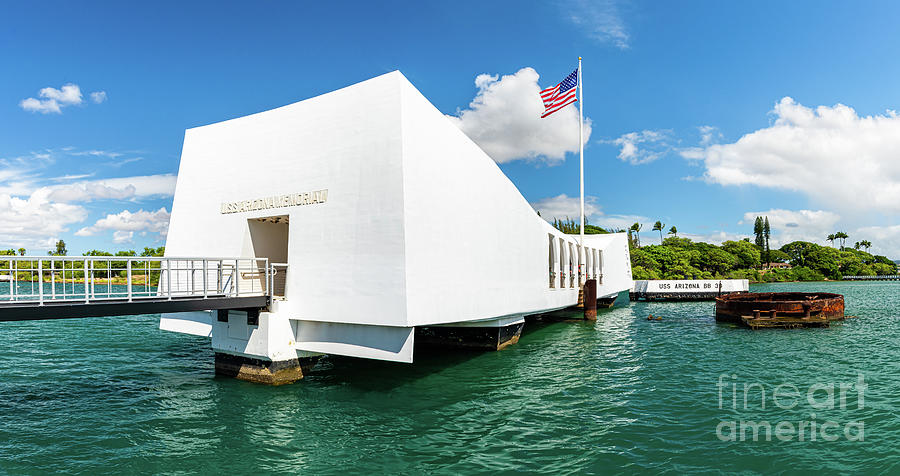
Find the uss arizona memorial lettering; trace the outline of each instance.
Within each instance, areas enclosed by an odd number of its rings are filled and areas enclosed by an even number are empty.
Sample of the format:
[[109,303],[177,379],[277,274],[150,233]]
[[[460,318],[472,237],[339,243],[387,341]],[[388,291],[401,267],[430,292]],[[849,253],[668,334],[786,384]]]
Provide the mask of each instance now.
[[720,283],[713,283],[709,282],[697,283],[691,283],[677,282],[675,283],[659,283],[659,289],[705,289],[719,288],[723,285]]
[[297,193],[267,197],[258,199],[233,202],[222,202],[220,212],[226,214],[253,211],[257,210],[324,203],[327,201],[328,190],[325,189],[316,191]]

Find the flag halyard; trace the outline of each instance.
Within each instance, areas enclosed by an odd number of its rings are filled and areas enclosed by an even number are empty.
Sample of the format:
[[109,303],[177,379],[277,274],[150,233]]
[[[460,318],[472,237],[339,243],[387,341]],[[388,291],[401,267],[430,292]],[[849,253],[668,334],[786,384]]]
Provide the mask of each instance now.
[[555,86],[542,90],[540,94],[545,107],[544,111],[540,118],[546,117],[561,109],[567,105],[575,102],[577,98],[578,70],[576,69],[561,82]]

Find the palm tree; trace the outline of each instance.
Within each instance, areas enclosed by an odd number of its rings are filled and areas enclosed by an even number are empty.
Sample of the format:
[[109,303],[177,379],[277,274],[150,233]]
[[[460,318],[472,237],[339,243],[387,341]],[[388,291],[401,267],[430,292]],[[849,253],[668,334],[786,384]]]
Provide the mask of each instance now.
[[837,232],[836,232],[834,236],[835,238],[840,240],[840,249],[843,250],[844,248],[845,238],[846,240],[849,236],[845,233],[841,231]]
[[661,221],[656,221],[652,229],[654,231],[659,231],[660,235],[660,239],[661,245],[663,240],[662,233],[662,232],[665,226]]
[[642,228],[642,224],[638,223],[640,222],[635,222],[630,228],[630,230],[634,232],[636,237],[637,246],[640,247],[640,240],[639,233]]
[[674,235],[675,238],[677,238],[677,230],[676,226],[673,225],[669,230],[668,234],[670,234]]
[[857,250],[859,250],[861,246],[861,244],[860,242],[856,242],[854,245],[854,248]]
[[867,240],[864,240],[860,242],[860,246],[863,247],[868,251],[868,250],[872,245],[872,243],[871,242]]
[[836,238],[837,238],[835,234],[830,234],[826,237],[826,241],[830,241],[832,244],[833,247],[834,243],[834,242]]

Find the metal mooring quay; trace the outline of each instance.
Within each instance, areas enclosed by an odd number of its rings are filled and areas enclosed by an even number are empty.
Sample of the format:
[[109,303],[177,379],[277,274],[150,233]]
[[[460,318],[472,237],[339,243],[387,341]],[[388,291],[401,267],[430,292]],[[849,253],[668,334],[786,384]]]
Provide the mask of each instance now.
[[115,257],[103,256],[36,257],[0,257],[0,321],[12,321],[128,315],[213,310],[246,310],[250,319],[269,304],[274,290],[283,279],[266,258]]

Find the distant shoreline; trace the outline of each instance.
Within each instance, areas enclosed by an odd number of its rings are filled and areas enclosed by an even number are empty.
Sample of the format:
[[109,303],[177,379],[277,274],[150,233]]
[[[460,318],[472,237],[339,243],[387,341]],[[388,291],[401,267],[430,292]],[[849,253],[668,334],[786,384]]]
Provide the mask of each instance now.
[[[92,280],[87,280],[83,278],[56,278],[52,280],[47,278],[42,281],[45,283],[84,284],[89,281],[93,284],[104,284],[127,285],[127,278],[123,277],[114,277],[108,278],[104,277],[102,278],[95,278]],[[132,285],[140,285],[144,286],[148,284],[146,277],[142,275],[132,276]],[[12,283],[13,279],[8,279],[10,275],[0,275],[0,283]],[[37,279],[16,279],[15,282],[28,282],[35,283],[40,281]],[[151,284],[151,287],[155,287],[157,284]]]

